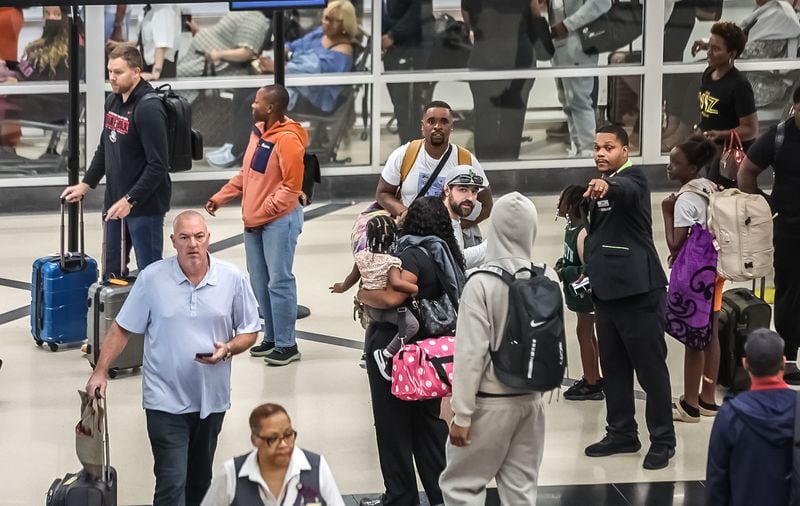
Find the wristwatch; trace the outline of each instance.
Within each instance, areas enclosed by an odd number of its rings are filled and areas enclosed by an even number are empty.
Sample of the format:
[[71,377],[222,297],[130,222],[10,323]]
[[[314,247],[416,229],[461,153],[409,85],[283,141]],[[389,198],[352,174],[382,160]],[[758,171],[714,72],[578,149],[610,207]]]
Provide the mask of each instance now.
[[135,206],[137,202],[130,194],[126,194],[125,196],[125,200],[133,207]]

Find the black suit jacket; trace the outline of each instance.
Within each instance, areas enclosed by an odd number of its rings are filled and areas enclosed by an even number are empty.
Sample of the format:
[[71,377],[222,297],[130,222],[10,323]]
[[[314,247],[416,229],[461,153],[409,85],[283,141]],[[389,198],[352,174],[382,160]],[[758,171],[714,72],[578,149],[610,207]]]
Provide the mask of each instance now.
[[588,233],[585,243],[585,255],[587,271],[594,296],[603,301],[608,301],[645,293],[658,288],[664,288],[667,283],[653,240],[649,185],[641,168],[629,167],[608,179],[609,189],[605,198],[594,201],[590,204]]

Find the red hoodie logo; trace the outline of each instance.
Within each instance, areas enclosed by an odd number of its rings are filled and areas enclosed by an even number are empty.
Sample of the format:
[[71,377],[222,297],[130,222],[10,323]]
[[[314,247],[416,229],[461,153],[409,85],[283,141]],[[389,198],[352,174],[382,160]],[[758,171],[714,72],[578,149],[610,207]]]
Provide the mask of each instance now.
[[130,120],[125,117],[109,111],[105,116],[105,128],[110,129],[109,137],[112,142],[116,142],[116,134],[127,134],[129,130]]

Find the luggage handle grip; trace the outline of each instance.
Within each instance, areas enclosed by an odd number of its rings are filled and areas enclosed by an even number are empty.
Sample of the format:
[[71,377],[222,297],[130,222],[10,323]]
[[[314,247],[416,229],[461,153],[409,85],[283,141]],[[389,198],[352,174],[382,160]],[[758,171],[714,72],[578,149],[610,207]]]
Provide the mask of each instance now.
[[[124,278],[126,275],[125,261],[126,257],[126,242],[125,219],[120,217],[120,228],[121,232],[120,245],[120,268],[119,279]],[[103,273],[104,278],[107,267],[106,247],[107,245],[107,223],[106,219],[107,213],[104,213],[102,217],[103,221],[103,234],[101,258]]]
[[[85,252],[85,239],[84,220],[83,197],[82,197],[77,201],[79,212],[79,226],[80,270],[83,270],[86,265]],[[61,208],[61,217],[59,261],[61,269],[66,272],[65,234],[65,210],[67,203],[65,198],[60,198]]]

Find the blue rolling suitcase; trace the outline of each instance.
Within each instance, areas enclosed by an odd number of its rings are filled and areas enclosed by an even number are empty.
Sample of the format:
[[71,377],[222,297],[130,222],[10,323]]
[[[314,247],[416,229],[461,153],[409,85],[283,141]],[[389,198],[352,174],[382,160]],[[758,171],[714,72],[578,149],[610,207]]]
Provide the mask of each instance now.
[[80,252],[65,253],[65,226],[64,222],[65,204],[61,203],[60,254],[38,258],[33,264],[31,306],[30,312],[32,336],[39,347],[46,342],[52,351],[57,351],[59,344],[75,343],[85,340],[87,336],[86,302],[90,285],[98,279],[97,262],[85,254],[84,245],[83,203],[79,203],[80,215]]

